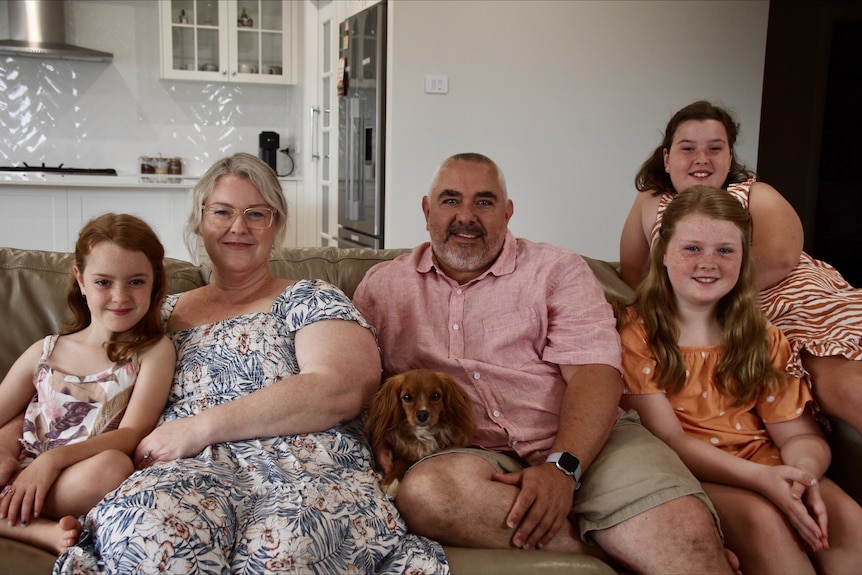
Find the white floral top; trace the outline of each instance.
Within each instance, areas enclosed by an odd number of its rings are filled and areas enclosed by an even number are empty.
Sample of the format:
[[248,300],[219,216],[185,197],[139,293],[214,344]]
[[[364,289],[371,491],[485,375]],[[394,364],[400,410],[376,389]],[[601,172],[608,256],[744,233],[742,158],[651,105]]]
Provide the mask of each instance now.
[[22,438],[25,465],[38,455],[52,448],[85,440],[110,429],[116,429],[124,413],[137,377],[138,367],[137,358],[116,364],[101,372],[90,375],[74,375],[64,373],[52,368],[48,362],[59,335],[51,335],[44,339],[42,353],[33,378],[36,394],[26,410]]

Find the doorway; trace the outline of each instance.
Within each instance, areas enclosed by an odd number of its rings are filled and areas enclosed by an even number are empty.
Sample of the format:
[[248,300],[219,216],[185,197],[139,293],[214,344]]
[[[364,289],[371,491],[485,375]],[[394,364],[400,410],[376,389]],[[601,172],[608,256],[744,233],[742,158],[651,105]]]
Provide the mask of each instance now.
[[799,214],[805,233],[805,249],[810,255],[833,264],[852,285],[862,288],[862,227],[858,222],[862,209],[862,177],[855,168],[861,143],[856,135],[862,127],[862,112],[858,104],[862,95],[862,4],[854,0],[784,0],[780,2],[770,2],[757,171],[760,179],[772,185],[787,198]]
[[862,227],[859,220],[862,215],[862,176],[859,169],[859,160],[862,149],[860,138],[862,129],[862,21],[836,20],[833,25],[824,109],[819,176],[812,255],[833,264],[852,285],[862,288]]

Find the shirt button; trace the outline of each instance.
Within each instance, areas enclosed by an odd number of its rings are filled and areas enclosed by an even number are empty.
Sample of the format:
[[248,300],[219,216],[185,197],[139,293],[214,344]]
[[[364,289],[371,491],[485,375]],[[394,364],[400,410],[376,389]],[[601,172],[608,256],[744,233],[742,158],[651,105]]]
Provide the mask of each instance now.
[[464,291],[460,288],[456,290],[456,293],[459,295],[461,295],[463,292]]
[[453,324],[453,330],[458,331],[460,328],[459,324]]
[[476,381],[477,380],[481,378],[481,374],[479,372],[475,372],[473,375],[473,377]]
[[498,410],[494,410],[493,415],[496,418],[500,416],[500,412]]

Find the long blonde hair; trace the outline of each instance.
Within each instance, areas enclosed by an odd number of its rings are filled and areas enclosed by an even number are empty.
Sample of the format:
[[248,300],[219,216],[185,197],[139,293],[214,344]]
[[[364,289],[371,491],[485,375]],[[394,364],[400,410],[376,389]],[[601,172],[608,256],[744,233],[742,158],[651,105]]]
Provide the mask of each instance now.
[[[667,321],[676,316],[674,292],[662,259],[681,219],[693,214],[702,214],[711,218],[734,223],[741,230],[743,250],[739,279],[733,289],[717,303],[717,320],[722,332],[722,352],[716,370],[716,387],[742,405],[763,390],[774,394],[787,380],[772,366],[767,339],[767,322],[759,307],[754,264],[750,251],[752,223],[749,213],[736,198],[724,190],[705,186],[695,186],[680,193],[666,208],[657,239],[651,250],[647,275],[636,290],[631,304],[645,324],[648,346],[656,361],[657,386],[672,395],[678,393],[685,385],[686,369],[678,344],[679,332],[676,321]],[[627,314],[619,314],[621,323],[626,321]]]

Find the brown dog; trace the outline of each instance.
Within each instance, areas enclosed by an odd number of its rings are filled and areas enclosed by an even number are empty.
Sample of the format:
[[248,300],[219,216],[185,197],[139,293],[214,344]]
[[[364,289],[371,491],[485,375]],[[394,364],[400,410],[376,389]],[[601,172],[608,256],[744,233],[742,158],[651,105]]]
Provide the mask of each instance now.
[[364,431],[375,454],[382,447],[389,448],[392,459],[392,468],[382,479],[380,487],[394,500],[400,482],[409,466],[424,457],[441,450],[469,446],[476,428],[471,400],[462,387],[449,375],[434,370],[418,369],[390,377],[372,398]]

